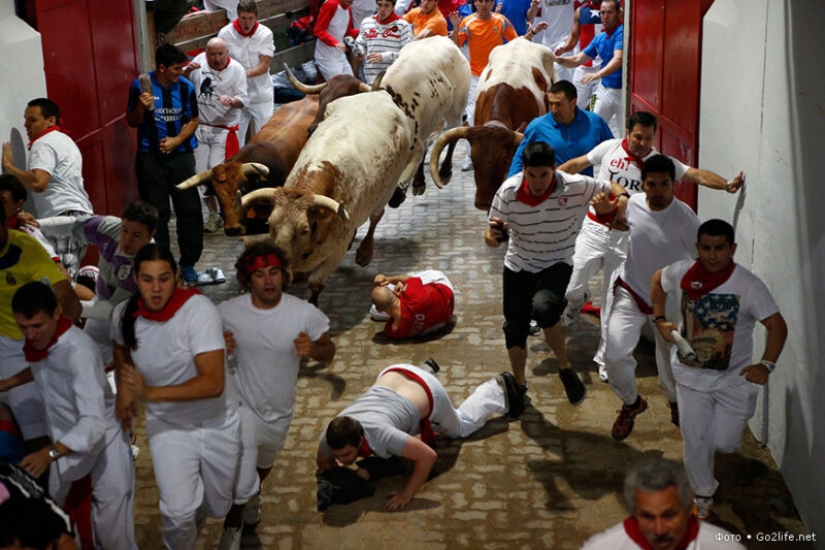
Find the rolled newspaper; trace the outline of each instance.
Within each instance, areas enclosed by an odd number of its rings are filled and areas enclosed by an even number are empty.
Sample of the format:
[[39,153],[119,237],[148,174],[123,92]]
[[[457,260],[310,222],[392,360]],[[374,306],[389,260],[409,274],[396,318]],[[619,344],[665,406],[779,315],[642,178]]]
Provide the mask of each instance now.
[[671,334],[677,346],[677,355],[681,361],[688,361],[695,362],[697,358],[696,353],[685,339],[681,335],[677,330],[673,330]]
[[[142,73],[139,77],[140,86],[143,93],[153,94],[151,79],[150,75],[146,73]],[[154,110],[154,102],[148,109],[151,111]]]

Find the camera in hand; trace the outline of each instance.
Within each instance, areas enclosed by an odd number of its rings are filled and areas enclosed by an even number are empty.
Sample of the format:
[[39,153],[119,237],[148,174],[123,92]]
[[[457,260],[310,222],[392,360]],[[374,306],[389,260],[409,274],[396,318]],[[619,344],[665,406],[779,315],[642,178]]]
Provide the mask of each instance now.
[[509,240],[509,233],[504,226],[504,222],[498,220],[492,227],[499,230],[501,232],[501,236],[496,239],[499,243],[502,243]]

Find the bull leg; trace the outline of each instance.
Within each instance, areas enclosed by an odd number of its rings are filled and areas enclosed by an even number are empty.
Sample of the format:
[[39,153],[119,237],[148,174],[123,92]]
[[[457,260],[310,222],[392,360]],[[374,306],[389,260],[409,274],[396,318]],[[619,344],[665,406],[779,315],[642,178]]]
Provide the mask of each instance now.
[[356,255],[356,263],[360,266],[366,266],[371,262],[374,251],[374,232],[377,225],[384,214],[383,208],[377,215],[372,215],[370,218],[370,224],[367,233],[358,248]]
[[439,171],[439,175],[444,185],[446,185],[450,182],[452,175],[452,157],[458,140],[454,140],[448,144],[447,151]]
[[423,157],[414,176],[413,185],[413,194],[416,196],[424,194],[426,187],[426,182],[424,172],[424,162]]

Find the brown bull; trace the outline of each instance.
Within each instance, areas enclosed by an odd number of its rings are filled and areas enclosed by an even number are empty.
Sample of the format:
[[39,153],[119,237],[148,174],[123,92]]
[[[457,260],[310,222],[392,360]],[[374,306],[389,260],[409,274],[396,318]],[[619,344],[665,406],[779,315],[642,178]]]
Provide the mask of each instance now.
[[553,65],[554,57],[551,51],[545,47],[520,38],[505,45],[494,48],[489,57],[489,63],[478,79],[475,126],[455,128],[443,134],[434,144],[430,159],[431,173],[435,184],[439,187],[443,185],[438,169],[438,159],[443,148],[462,138],[469,140],[476,186],[475,207],[482,210],[488,210],[498,189],[505,179],[513,156],[523,136],[520,132],[533,119],[546,113],[548,109],[546,94],[551,85],[557,79]]

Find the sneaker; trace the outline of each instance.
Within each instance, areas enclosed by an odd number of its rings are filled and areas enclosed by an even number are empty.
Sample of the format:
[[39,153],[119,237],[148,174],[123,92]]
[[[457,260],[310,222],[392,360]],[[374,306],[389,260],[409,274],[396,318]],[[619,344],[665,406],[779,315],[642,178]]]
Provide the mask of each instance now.
[[612,437],[617,440],[621,441],[628,437],[632,431],[634,426],[636,416],[646,410],[648,406],[647,402],[640,397],[636,399],[639,403],[635,408],[627,405],[623,405],[615,422],[612,429]]
[[505,399],[505,403],[507,407],[507,415],[509,418],[516,419],[523,413],[525,406],[525,401],[524,394],[520,391],[513,374],[509,372],[504,372],[496,377],[497,383],[501,386],[504,391]]
[[598,367],[598,376],[601,381],[605,383],[609,383],[609,379],[606,366],[602,364],[601,363]]
[[240,550],[241,538],[242,535],[240,527],[236,528],[224,527],[218,548],[220,550]]
[[440,370],[440,365],[439,367],[438,363],[431,357],[424,361],[424,365],[425,365],[431,370],[433,375],[437,374]]
[[217,232],[222,229],[223,225],[223,220],[217,212],[210,212],[207,220],[204,224],[204,231],[208,233],[212,233]]
[[570,368],[559,370],[559,377],[563,384],[569,402],[573,405],[578,405],[586,398],[586,388],[579,378],[575,370],[571,366]]
[[260,493],[258,493],[249,500],[244,507],[243,514],[243,524],[245,528],[257,526],[261,522],[262,512],[262,507]]
[[465,172],[473,170],[473,166],[472,162],[468,160],[463,165],[462,163],[461,170],[463,172]]
[[388,203],[389,208],[397,208],[405,201],[406,197],[406,190],[399,187],[397,187],[394,192]]
[[694,512],[698,519],[702,520],[707,519],[711,515],[711,511],[713,504],[713,498],[696,495],[694,498]]
[[369,311],[370,317],[373,321],[384,322],[390,318],[390,314],[383,312],[378,311],[374,304],[371,306]]
[[529,327],[528,332],[530,336],[538,336],[542,333],[542,329],[540,328],[538,324],[535,320],[531,320],[530,323]]
[[680,426],[679,421],[679,410],[677,402],[668,402],[671,410],[671,423],[678,427]]
[[[578,317],[582,308],[568,301],[568,303],[562,315],[562,323],[564,327],[568,327],[572,325]],[[590,297],[590,292],[586,290],[583,296],[583,300],[586,304]]]
[[182,268],[183,278],[185,283],[189,285],[193,285],[197,283],[199,275],[195,268],[191,266],[187,266]]

